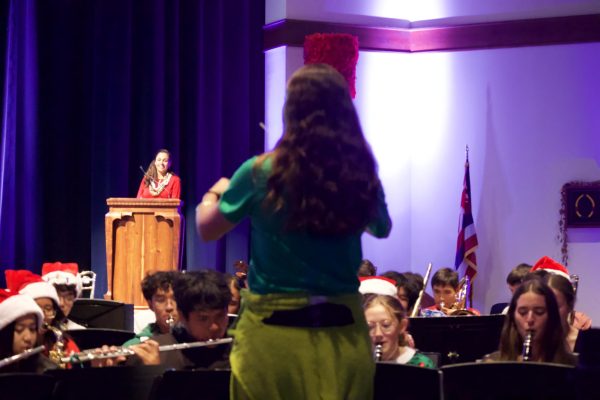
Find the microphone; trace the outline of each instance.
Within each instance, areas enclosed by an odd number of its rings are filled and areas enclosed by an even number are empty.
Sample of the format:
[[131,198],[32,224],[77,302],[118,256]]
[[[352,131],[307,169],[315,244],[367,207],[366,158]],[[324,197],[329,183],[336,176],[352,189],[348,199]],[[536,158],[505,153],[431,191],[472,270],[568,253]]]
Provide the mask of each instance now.
[[153,178],[147,174],[143,167],[140,165],[139,167],[142,172],[144,176],[152,180],[153,180]]

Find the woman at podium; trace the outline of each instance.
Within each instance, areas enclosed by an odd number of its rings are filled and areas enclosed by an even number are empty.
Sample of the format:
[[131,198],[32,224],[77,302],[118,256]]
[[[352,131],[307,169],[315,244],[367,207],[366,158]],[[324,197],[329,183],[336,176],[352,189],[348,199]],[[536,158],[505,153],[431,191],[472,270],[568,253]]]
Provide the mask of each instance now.
[[160,149],[146,171],[144,172],[144,176],[140,184],[136,198],[180,198],[181,185],[180,184],[180,178],[171,171],[171,159],[170,152],[165,149]]

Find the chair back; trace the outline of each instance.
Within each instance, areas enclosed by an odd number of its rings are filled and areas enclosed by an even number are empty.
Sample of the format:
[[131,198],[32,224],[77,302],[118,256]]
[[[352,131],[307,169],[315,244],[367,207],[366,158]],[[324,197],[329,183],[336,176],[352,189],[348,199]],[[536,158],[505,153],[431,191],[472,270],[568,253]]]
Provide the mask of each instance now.
[[34,400],[51,400],[56,380],[50,376],[32,373],[0,373],[0,398],[5,399]]
[[93,299],[95,294],[96,273],[90,270],[84,271],[79,272],[79,276],[81,280],[82,285],[81,290],[86,292],[85,298]]
[[402,399],[411,400],[439,400],[442,394],[441,387],[442,378],[440,370],[401,364],[384,362],[378,362],[376,365],[376,371],[374,385],[374,400]]
[[557,364],[530,362],[480,362],[449,365],[441,368],[443,376],[443,391],[445,400],[492,400],[523,399],[532,400],[565,399],[574,398],[574,387],[573,383],[574,367]]
[[499,314],[501,314],[504,309],[510,304],[508,303],[505,302],[501,303],[497,303],[493,304],[490,310],[490,315]]
[[193,398],[201,400],[229,400],[229,386],[231,370],[171,370],[164,373],[163,377],[157,383],[152,399],[169,400],[186,400],[190,399],[190,394],[193,393]]

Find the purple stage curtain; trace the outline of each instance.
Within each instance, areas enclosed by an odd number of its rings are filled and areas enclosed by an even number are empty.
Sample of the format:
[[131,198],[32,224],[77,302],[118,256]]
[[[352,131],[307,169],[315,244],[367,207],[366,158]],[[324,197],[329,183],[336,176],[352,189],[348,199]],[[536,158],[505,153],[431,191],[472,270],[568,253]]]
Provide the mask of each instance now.
[[234,260],[248,258],[248,226],[241,226],[219,243],[202,244],[194,230],[194,208],[208,187],[221,176],[230,176],[241,162],[264,149],[264,136],[258,124],[264,117],[264,59],[262,51],[262,27],[264,19],[264,0],[144,0],[102,0],[84,1],[62,0],[11,0],[2,5],[0,17],[8,29],[0,35],[3,59],[2,149],[0,171],[0,268],[25,267],[39,273],[43,261],[78,262],[81,269],[93,269],[98,275],[96,294],[101,296],[106,288],[104,225],[105,199],[109,197],[135,197],[142,175],[139,165],[146,169],[158,148],[168,148],[173,156],[173,169],[181,176],[186,230],[183,264],[189,269],[212,268],[229,271]]

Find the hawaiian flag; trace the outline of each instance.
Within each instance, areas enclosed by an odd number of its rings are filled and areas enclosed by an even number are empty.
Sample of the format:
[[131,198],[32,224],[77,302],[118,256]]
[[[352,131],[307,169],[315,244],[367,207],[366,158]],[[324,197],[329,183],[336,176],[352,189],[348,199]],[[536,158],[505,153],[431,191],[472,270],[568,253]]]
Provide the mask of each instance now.
[[475,250],[477,249],[478,243],[472,214],[471,199],[471,192],[469,168],[468,153],[467,148],[467,156],[465,164],[465,172],[461,202],[461,211],[459,219],[459,229],[457,241],[457,246],[455,262],[455,267],[461,277],[468,276],[472,280],[477,272],[477,266]]

